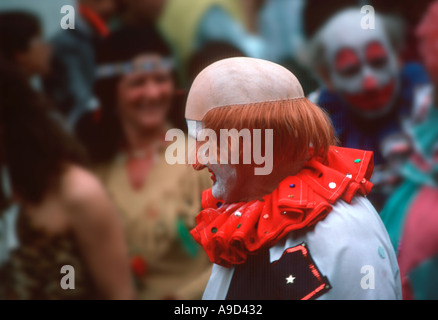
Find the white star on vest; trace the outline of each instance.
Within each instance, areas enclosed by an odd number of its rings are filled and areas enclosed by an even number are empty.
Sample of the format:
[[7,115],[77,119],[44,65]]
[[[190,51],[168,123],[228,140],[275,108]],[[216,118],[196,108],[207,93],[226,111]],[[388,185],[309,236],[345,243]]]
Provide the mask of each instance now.
[[291,275],[288,275],[290,276],[286,278],[287,284],[292,283],[293,284],[295,279],[296,278]]

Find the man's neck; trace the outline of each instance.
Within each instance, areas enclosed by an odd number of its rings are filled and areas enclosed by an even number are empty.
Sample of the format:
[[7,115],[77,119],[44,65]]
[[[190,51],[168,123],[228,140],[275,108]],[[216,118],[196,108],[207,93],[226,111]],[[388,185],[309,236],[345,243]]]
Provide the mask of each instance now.
[[303,167],[304,161],[300,163],[292,166],[289,163],[275,167],[272,173],[268,175],[264,176],[260,175],[261,176],[252,175],[245,183],[246,188],[238,191],[242,192],[240,194],[236,194],[235,199],[229,199],[233,201],[225,201],[228,202],[249,202],[255,200],[260,200],[265,196],[272,193],[276,189],[283,180],[290,176],[295,176]]

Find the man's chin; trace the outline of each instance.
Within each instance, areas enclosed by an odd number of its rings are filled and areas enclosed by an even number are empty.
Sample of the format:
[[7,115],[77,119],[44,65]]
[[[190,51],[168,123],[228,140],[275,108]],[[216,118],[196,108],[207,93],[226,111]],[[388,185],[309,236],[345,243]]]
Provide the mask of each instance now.
[[225,200],[226,196],[225,192],[221,189],[218,186],[218,185],[217,181],[214,181],[212,187],[212,194],[216,199]]
[[213,183],[212,190],[212,194],[215,198],[223,201],[226,203],[231,203],[238,202],[235,194],[229,192],[228,193],[226,189],[224,189],[217,181]]

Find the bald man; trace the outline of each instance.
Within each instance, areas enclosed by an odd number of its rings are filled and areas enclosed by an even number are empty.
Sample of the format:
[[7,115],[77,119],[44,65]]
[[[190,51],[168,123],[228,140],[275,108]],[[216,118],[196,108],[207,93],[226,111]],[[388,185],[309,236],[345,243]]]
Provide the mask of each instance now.
[[[272,62],[249,58],[231,58],[214,63],[202,71],[195,80],[189,92],[186,109],[186,118],[190,129],[189,133],[197,142],[197,170],[207,168],[212,175],[213,187],[203,193],[203,209],[197,217],[197,225],[190,233],[202,246],[214,265],[203,299],[211,299],[397,299],[401,298],[399,272],[395,256],[386,231],[378,215],[366,197],[373,185],[369,182],[373,168],[373,156],[371,152],[335,147],[336,140],[329,119],[322,110],[305,98],[299,81],[291,72]],[[257,171],[260,166],[254,151],[264,149],[271,152],[273,167],[269,173]],[[207,142],[206,132],[220,137],[224,129],[232,135],[224,141],[215,141],[217,148],[203,148]],[[221,150],[232,145],[234,140],[247,142],[237,146],[239,156],[231,161],[229,152],[221,154]],[[251,162],[244,161],[245,150],[253,150]]]

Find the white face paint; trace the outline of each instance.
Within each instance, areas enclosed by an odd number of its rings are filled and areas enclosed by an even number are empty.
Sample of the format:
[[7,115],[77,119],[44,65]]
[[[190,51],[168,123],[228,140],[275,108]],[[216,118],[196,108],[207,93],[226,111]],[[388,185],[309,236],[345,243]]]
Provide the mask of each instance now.
[[228,202],[232,197],[233,192],[235,189],[239,181],[238,182],[236,167],[229,164],[213,164],[208,166],[210,171],[214,177],[214,183],[212,189],[213,196],[218,199],[222,199]]
[[[238,183],[236,167],[229,164],[216,164],[208,163],[204,166],[207,167],[212,176],[213,185],[212,190],[213,196],[218,199],[225,200],[231,199],[233,191],[235,190]],[[188,133],[190,137],[196,140],[200,133],[203,129],[203,125],[201,121],[186,120],[188,128]],[[208,155],[198,155],[198,157],[203,157],[208,158]],[[200,169],[205,168],[202,166],[197,168]]]
[[352,108],[363,116],[372,117],[386,113],[391,107],[394,101],[398,87],[398,58],[391,45],[381,18],[376,15],[375,29],[362,29],[360,22],[363,16],[359,10],[347,10],[332,19],[326,26],[321,34],[325,50],[325,59],[327,63],[331,82],[334,88]]
[[188,135],[192,138],[196,140],[199,132],[202,130],[203,126],[201,121],[197,121],[188,119],[186,119],[186,123],[188,128]]

